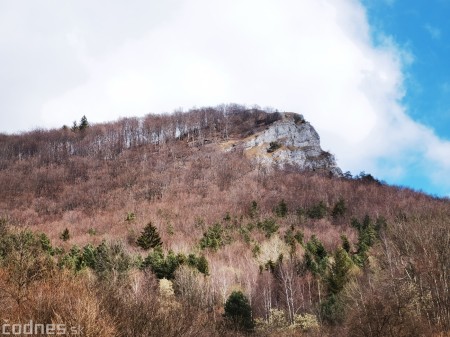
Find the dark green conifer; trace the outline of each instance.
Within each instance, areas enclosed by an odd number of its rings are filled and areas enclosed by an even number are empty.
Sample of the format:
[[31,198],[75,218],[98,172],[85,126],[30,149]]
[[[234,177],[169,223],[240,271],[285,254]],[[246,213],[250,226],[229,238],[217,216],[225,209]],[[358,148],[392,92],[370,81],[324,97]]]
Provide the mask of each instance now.
[[155,226],[153,226],[151,222],[149,222],[144,229],[140,237],[137,239],[136,244],[140,247],[145,250],[152,248],[161,247],[162,243],[160,236]]
[[227,321],[229,328],[234,330],[245,331],[252,331],[254,328],[254,323],[252,319],[252,313],[250,305],[248,300],[246,296],[240,291],[233,291],[226,301],[225,306],[225,311],[224,315]]
[[89,127],[89,123],[85,115],[81,118],[81,119],[79,127],[78,127],[80,131],[82,131],[88,128]]

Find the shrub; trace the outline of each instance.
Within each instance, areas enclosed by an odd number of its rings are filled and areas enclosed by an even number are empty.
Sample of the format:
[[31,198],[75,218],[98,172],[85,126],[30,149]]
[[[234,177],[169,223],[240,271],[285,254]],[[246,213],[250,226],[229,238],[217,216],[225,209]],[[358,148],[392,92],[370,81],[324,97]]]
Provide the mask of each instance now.
[[291,248],[291,254],[295,252],[296,244],[302,244],[304,235],[303,234],[300,230],[295,231],[294,226],[291,226],[291,228],[287,230],[284,236],[284,240],[288,246],[289,245]]
[[281,331],[288,328],[289,324],[286,318],[285,311],[275,308],[271,308],[268,316],[267,320],[260,318],[255,319],[255,328],[259,331],[268,333],[276,331],[281,334]]
[[96,250],[94,246],[90,244],[87,244],[87,245],[83,247],[82,254],[83,265],[84,265],[93,269],[95,268],[96,260]]
[[66,268],[74,271],[78,271],[79,259],[80,259],[79,248],[79,247],[75,245],[70,249],[69,253],[65,254],[64,253],[59,256],[58,265],[59,268]]
[[238,230],[242,237],[243,241],[247,243],[248,245],[251,241],[250,232],[248,225],[247,227],[240,227],[239,230]]
[[197,257],[193,254],[189,254],[188,257],[187,262],[188,266],[189,266],[196,269],[200,272],[205,275],[208,275],[209,273],[208,261],[206,259],[203,255],[199,257]]
[[204,249],[209,248],[215,250],[217,250],[224,245],[223,233],[224,231],[222,227],[218,222],[211,227],[209,227],[207,231],[204,233],[202,238],[200,241],[200,245],[201,249]]
[[94,228],[89,228],[88,232],[87,232],[90,236],[94,236],[98,233],[97,232]]
[[277,142],[270,142],[269,147],[267,150],[268,153],[272,153],[279,149],[280,147],[281,149],[281,144],[280,144]]
[[353,177],[350,171],[346,171],[343,175],[343,178],[346,179],[350,180],[354,178]]
[[382,231],[386,226],[386,222],[383,217],[377,218],[375,224],[367,214],[361,223],[356,219],[352,219],[351,225],[358,231],[358,235],[357,252],[353,256],[354,261],[360,266],[362,266],[366,263],[367,257],[367,252],[369,249],[376,241],[379,237],[381,229]]
[[226,214],[223,219],[223,220],[227,222],[231,221],[231,217],[229,212],[226,212]]
[[[63,271],[52,273],[52,277],[39,284],[38,293],[30,298],[31,303],[27,304],[27,308],[26,317],[34,322],[39,323],[65,324],[75,329],[68,328],[64,335],[68,335],[89,336],[103,337],[118,336],[118,332],[116,331],[117,323],[116,313],[110,315],[104,308],[104,303],[95,292],[94,284],[89,279],[80,277],[75,277]],[[28,334],[24,332],[21,336],[44,336],[44,334],[39,334],[40,329],[34,329],[35,333]],[[59,334],[53,330],[53,334],[48,329],[46,336]]]
[[214,304],[214,300],[210,297],[213,295],[210,280],[211,279],[203,277],[203,275],[196,270],[187,266],[180,266],[175,273],[175,277],[173,281],[173,288],[178,298],[187,304],[192,307],[203,309],[211,308]]
[[[167,301],[168,299],[170,302],[170,298],[172,298],[175,294],[172,282],[165,278],[161,278],[159,284],[159,290],[161,297]],[[168,304],[167,302],[163,304]]]
[[314,205],[307,210],[307,216],[312,219],[321,219],[325,217],[327,213],[327,208],[324,202],[322,201],[318,202],[320,203]]
[[86,259],[84,263],[94,269],[97,275],[102,278],[115,280],[126,277],[128,271],[132,266],[132,259],[125,250],[124,245],[120,242],[115,242],[108,244],[103,241],[95,250],[95,252],[92,252],[92,247],[88,245],[83,250],[83,258]]
[[261,252],[261,246],[257,243],[256,242],[252,249],[252,253],[255,258],[258,257]]
[[136,218],[136,217],[135,213],[131,212],[127,212],[127,214],[125,220],[126,221],[130,222],[135,220]]
[[151,224],[153,223],[149,222],[146,226],[141,234],[141,236],[136,240],[136,244],[140,247],[145,250],[158,247],[162,245],[161,239],[156,227]]
[[304,119],[303,115],[298,114],[294,114],[293,116],[295,124],[300,124],[305,123],[305,119]]
[[269,318],[269,322],[268,322],[270,327],[279,328],[284,328],[288,326],[289,324],[286,318],[286,315],[284,311],[279,309],[273,308],[271,310],[270,308]]
[[174,225],[173,227],[172,223],[168,223],[166,229],[167,234],[171,236],[173,236],[175,234],[174,229]]
[[39,235],[39,238],[42,250],[47,253],[51,255],[55,254],[54,253],[54,250],[48,237],[45,233],[43,233]]
[[197,270],[204,275],[208,275],[209,271],[208,262],[204,256],[197,257],[193,254],[189,254],[187,258],[183,253],[176,254],[170,249],[166,257],[160,247],[158,247],[147,256],[141,264],[141,269],[150,268],[155,275],[160,279],[164,278],[170,280],[174,278],[174,274],[178,267],[182,265],[186,265]]
[[67,268],[72,270],[76,272],[80,271],[83,269],[88,267],[94,270],[96,261],[96,248],[90,244],[88,244],[81,249],[76,245],[72,246],[72,247],[68,253],[64,255],[61,255],[58,264],[60,268]]
[[331,215],[334,217],[332,218],[337,218],[344,215],[347,209],[345,202],[346,201],[342,198],[340,198],[336,204],[335,204],[331,213]]
[[382,185],[382,184],[378,179],[374,178],[371,174],[366,174],[363,170],[357,177],[356,175],[356,179],[362,182],[367,184],[371,184]]
[[70,234],[68,228],[67,229],[66,227],[62,233],[61,232],[60,239],[64,241],[68,241],[70,238]]
[[170,280],[174,278],[174,274],[178,266],[184,263],[186,259],[185,255],[180,254],[176,255],[173,251],[170,250],[165,258],[162,248],[158,247],[145,258],[142,264],[142,268],[146,268],[150,267],[154,274],[160,279],[165,278]]
[[284,199],[282,199],[274,209],[275,214],[279,217],[283,217],[283,218],[287,216],[288,210],[287,205]]
[[[0,276],[4,276],[5,278],[0,277],[0,287],[2,295],[2,304],[4,299],[10,297],[15,303],[20,311],[26,306],[22,307],[30,298],[32,286],[40,280],[49,276],[54,270],[53,260],[43,248],[40,238],[30,231],[26,230],[16,233],[12,233],[0,238]],[[7,283],[2,281],[7,279]]]
[[249,217],[253,219],[257,217],[259,213],[259,208],[257,203],[254,199],[251,203],[251,205],[249,211]]
[[8,219],[3,217],[1,217],[0,220],[0,237],[2,237],[6,235],[8,231]]
[[345,235],[341,235],[342,247],[347,253],[350,253],[351,247],[351,245],[348,239]]
[[317,329],[319,328],[319,324],[316,316],[311,314],[306,313],[302,315],[301,314],[297,315],[296,314],[294,320],[294,324],[299,326],[302,330],[306,332],[312,330]]
[[257,227],[263,231],[265,232],[265,236],[268,238],[269,238],[275,233],[278,231],[279,227],[276,223],[274,219],[270,218],[268,218],[261,222],[259,222],[257,223]]

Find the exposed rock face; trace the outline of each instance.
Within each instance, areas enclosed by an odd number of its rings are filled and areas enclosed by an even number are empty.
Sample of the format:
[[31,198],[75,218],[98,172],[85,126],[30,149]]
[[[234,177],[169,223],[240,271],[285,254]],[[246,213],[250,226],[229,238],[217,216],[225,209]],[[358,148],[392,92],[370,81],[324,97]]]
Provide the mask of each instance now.
[[261,164],[270,166],[276,164],[283,167],[287,164],[297,166],[305,170],[328,172],[336,176],[341,176],[342,172],[337,165],[333,155],[322,150],[320,146],[320,137],[311,124],[305,121],[302,115],[293,113],[284,113],[281,120],[275,122],[266,129],[245,139],[242,144],[247,155],[254,158]]

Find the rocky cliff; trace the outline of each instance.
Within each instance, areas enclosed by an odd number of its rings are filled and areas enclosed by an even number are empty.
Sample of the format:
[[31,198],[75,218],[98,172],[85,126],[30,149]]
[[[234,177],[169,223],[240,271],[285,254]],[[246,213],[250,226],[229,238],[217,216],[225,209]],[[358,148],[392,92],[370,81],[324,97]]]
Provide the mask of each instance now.
[[288,165],[296,166],[303,170],[307,170],[329,172],[334,176],[338,176],[342,175],[342,171],[337,165],[334,156],[328,152],[322,150],[320,143],[320,138],[318,134],[311,124],[304,119],[302,115],[294,113],[283,113],[281,119],[271,124],[263,131],[254,134],[238,142],[232,143],[233,147],[237,146],[241,146],[248,157],[253,158],[259,163],[268,166],[277,165],[281,167]]

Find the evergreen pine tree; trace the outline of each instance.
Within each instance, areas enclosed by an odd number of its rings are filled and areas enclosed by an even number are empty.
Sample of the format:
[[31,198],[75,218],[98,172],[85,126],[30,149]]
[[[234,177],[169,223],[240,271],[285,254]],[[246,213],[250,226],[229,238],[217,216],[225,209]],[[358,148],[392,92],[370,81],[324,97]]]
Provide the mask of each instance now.
[[275,208],[275,212],[278,217],[286,217],[286,216],[288,212],[288,208],[286,203],[284,199],[283,198]]
[[227,320],[229,327],[235,330],[246,331],[252,331],[254,328],[254,323],[252,319],[252,313],[250,305],[248,300],[244,294],[240,291],[233,291],[227,300],[224,307],[225,311],[224,315]]
[[79,128],[76,121],[73,121],[73,125],[72,125],[71,130],[72,132],[76,132],[80,129]]
[[343,216],[347,210],[347,208],[345,204],[345,200],[341,197],[336,204],[335,204],[331,214],[332,214],[333,218],[337,218]]
[[39,235],[39,237],[42,249],[44,251],[51,255],[55,254],[54,253],[54,250],[51,244],[50,240],[46,234],[43,233]]
[[332,324],[341,323],[344,317],[344,304],[341,297],[341,293],[350,278],[350,271],[353,265],[353,262],[344,248],[339,248],[334,255],[334,261],[331,265],[326,278],[326,283],[328,292],[328,296],[321,305],[321,312],[324,320]]
[[208,261],[206,259],[202,254],[197,260],[197,264],[196,266],[199,272],[203,273],[204,275],[208,275],[209,273]]
[[202,238],[200,241],[200,247],[201,249],[205,249],[210,248],[214,250],[217,250],[224,245],[223,235],[224,231],[223,227],[218,223],[217,223],[212,226],[204,233]]
[[306,244],[305,249],[305,263],[307,268],[315,275],[323,275],[327,268],[328,260],[328,255],[322,243],[317,238],[315,235],[312,235],[310,239]]
[[142,269],[151,268],[156,277],[160,279],[164,278],[170,280],[174,278],[174,274],[177,268],[185,262],[186,258],[183,254],[176,254],[170,250],[166,257],[160,246],[155,248],[144,260],[141,266]]
[[341,236],[342,244],[342,248],[348,253],[350,253],[351,246],[349,241],[347,237],[348,236],[342,235]]
[[79,127],[78,127],[80,131],[82,131],[88,128],[89,126],[89,124],[87,119],[85,115],[81,118],[81,119]]
[[151,222],[146,225],[140,237],[137,239],[136,244],[140,247],[145,250],[152,248],[158,247],[162,245],[162,242],[159,234],[155,226],[153,226]]
[[328,289],[330,293],[335,294],[339,294],[342,290],[347,282],[349,278],[349,272],[353,265],[353,263],[351,259],[347,253],[343,248],[339,248],[336,252],[334,256],[334,260],[329,271],[327,278]]

